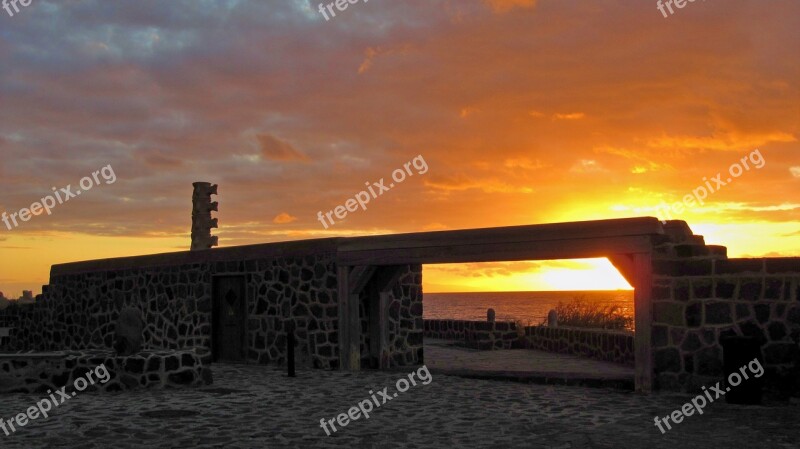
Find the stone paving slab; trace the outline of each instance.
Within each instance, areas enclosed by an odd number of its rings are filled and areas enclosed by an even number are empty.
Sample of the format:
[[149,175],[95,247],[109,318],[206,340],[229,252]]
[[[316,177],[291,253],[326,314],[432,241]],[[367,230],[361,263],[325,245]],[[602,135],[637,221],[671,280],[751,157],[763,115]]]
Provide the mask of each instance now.
[[459,346],[448,340],[425,339],[425,362],[432,371],[438,373],[493,380],[501,379],[570,385],[601,386],[610,386],[628,389],[632,389],[634,378],[634,368],[628,366],[571,355],[526,349],[495,350],[485,351]]
[[[328,437],[320,427],[320,417],[330,419],[370,397],[369,390],[378,391],[387,386],[390,396],[399,378],[406,378],[406,373],[369,371],[352,373],[315,370],[301,371],[292,380],[275,367],[213,364],[214,386],[179,390],[143,390],[114,393],[81,393],[54,410],[48,419],[39,418],[8,437],[0,431],[0,448],[374,448],[730,448],[800,448],[800,406],[795,403],[779,407],[729,405],[721,401],[710,404],[703,415],[690,416],[663,436],[653,424],[654,415],[663,416],[685,404],[692,396],[676,394],[643,395],[616,390],[489,381],[434,374],[428,386],[420,383],[373,410],[369,419],[360,418]],[[33,405],[40,398],[35,395],[0,395],[0,417],[7,419]]]

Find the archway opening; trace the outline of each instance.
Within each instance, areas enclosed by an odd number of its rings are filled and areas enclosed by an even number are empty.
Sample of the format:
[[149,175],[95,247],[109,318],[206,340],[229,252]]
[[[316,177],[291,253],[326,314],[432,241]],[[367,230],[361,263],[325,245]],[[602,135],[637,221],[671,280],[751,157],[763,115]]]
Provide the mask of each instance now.
[[634,342],[635,325],[634,288],[607,258],[544,260],[423,265],[423,316],[425,332],[423,340],[426,364],[440,370],[492,375],[503,373],[515,377],[527,375],[537,379],[544,372],[549,376],[591,380],[600,376],[626,388],[633,388],[635,359]]
[[585,259],[444,264],[427,264],[423,266],[423,290],[424,304],[423,319],[485,320],[487,309],[494,309],[497,321],[519,321],[525,323],[540,324],[546,319],[548,312],[559,304],[568,305],[577,300],[583,302],[590,308],[599,310],[616,307],[619,313],[632,318],[634,314],[633,297],[633,287],[606,258]]

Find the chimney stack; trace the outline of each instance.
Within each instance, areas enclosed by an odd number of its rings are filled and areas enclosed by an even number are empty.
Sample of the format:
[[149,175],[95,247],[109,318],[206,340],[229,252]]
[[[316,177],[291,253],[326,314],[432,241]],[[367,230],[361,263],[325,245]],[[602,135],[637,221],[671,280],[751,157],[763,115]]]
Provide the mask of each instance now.
[[218,222],[217,218],[211,218],[211,211],[218,211],[218,202],[211,202],[211,195],[217,195],[217,185],[206,182],[196,182],[192,184],[194,188],[192,200],[193,202],[192,219],[191,240],[191,250],[196,250],[209,249],[214,246],[218,246],[218,236],[211,236],[211,228],[218,228]]

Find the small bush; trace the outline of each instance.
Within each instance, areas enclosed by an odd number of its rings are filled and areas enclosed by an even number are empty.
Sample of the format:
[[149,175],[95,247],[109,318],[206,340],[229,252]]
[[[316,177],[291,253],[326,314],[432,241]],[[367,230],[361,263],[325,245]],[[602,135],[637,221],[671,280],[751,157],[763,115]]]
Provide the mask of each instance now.
[[525,327],[531,326],[531,320],[524,321],[520,319],[516,319],[514,322],[518,337],[519,339],[524,338],[525,334]]
[[[633,317],[624,314],[619,306],[602,306],[587,301],[581,297],[577,297],[572,302],[566,303],[559,302],[555,309],[557,313],[557,320],[558,326],[609,329],[618,330],[633,329]],[[542,324],[547,325],[547,318]]]

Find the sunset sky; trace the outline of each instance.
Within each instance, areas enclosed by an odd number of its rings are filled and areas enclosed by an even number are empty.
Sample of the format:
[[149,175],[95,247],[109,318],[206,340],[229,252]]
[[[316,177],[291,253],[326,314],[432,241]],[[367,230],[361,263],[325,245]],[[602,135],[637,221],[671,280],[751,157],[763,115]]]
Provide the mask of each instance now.
[[[694,1],[665,19],[653,1],[485,0],[373,0],[355,3],[328,22],[308,0],[35,1],[11,17],[0,9],[0,213],[14,214],[46,195],[110,165],[117,181],[100,185],[12,229],[0,222],[0,291],[16,298],[24,288],[39,292],[54,263],[189,249],[192,181],[219,183],[220,246],[312,238],[484,227],[657,215],[656,206],[679,201],[719,173],[727,181],[730,167],[757,150],[762,159],[704,200],[670,217],[684,220],[709,243],[726,245],[730,256],[800,256],[800,1],[724,0]],[[626,284],[605,259],[425,266],[425,291],[525,290],[627,288]],[[366,188],[420,154],[429,166],[326,230],[316,219]]]

